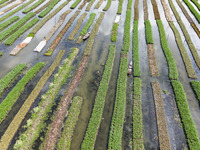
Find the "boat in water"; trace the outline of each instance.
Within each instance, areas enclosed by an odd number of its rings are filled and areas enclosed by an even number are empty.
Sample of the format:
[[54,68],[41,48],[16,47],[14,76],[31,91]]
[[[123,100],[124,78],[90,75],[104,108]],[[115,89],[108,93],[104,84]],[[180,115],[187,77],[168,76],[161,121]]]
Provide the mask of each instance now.
[[89,32],[85,34],[82,39],[85,40],[90,36],[90,32]]

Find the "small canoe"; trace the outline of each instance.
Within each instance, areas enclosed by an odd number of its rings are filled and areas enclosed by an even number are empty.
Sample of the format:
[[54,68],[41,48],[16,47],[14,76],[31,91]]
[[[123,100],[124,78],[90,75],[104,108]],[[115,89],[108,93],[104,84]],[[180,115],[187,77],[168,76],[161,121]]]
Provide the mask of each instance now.
[[90,32],[89,32],[85,34],[82,39],[85,40],[90,36]]

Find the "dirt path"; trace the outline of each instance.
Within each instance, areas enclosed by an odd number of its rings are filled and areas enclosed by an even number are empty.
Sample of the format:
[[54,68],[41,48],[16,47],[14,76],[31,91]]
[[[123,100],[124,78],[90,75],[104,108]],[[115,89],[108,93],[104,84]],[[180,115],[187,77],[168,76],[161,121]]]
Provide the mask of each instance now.
[[160,150],[170,150],[171,148],[169,136],[168,131],[165,115],[164,108],[163,100],[162,98],[161,91],[160,87],[159,82],[151,82],[152,87],[153,91],[154,98],[155,104],[156,114],[157,122],[158,132],[159,142],[159,146]]

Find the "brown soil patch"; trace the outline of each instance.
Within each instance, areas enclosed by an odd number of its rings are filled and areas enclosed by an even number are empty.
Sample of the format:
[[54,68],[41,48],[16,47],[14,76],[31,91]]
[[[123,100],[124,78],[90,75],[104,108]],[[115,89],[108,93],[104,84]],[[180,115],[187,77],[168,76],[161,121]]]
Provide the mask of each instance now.
[[196,25],[197,24],[191,23],[191,25],[195,31],[199,38],[200,38],[200,32]]
[[150,72],[151,76],[157,77],[158,75],[159,77],[159,72],[157,66],[155,56],[154,45],[153,44],[149,44],[147,45],[148,51],[148,57]]
[[80,10],[84,7],[87,2],[87,0],[84,0],[81,4],[78,9]]
[[66,92],[60,103],[59,107],[56,113],[47,135],[46,142],[43,150],[54,150],[55,148],[58,137],[66,114],[67,108],[69,105],[73,96],[75,90],[77,86],[81,79],[83,73],[87,64],[89,56],[83,56],[81,63],[78,68]]
[[147,0],[143,0],[143,4],[144,12],[144,20],[148,20],[148,11]]
[[173,21],[170,13],[168,5],[167,5],[165,0],[161,0],[162,5],[164,9],[166,19],[168,20],[166,21],[172,22]]
[[157,4],[155,0],[151,0],[153,7],[154,14],[155,16],[155,20],[160,20],[160,14],[159,13]]
[[51,50],[52,51],[57,47],[58,43],[59,43],[66,32],[72,24],[73,22],[80,12],[81,11],[76,11],[74,14],[69,20],[60,32],[55,39],[51,45],[48,49],[47,52],[48,54],[48,50]]
[[159,82],[151,82],[152,87],[153,91],[154,98],[155,104],[156,113],[157,123],[158,132],[159,142],[159,146],[160,150],[171,150],[171,147],[169,137],[167,126],[165,115],[164,108],[164,106],[162,98],[161,91],[160,87]]
[[78,38],[77,42],[75,43],[80,44],[82,44],[80,43],[84,40],[82,40],[83,36],[81,34]]
[[176,0],[176,1],[181,9],[183,13],[190,23],[194,23],[192,18],[190,16],[185,8],[179,0]]
[[135,0],[134,7],[134,20],[139,20],[139,9],[138,8],[139,0]]

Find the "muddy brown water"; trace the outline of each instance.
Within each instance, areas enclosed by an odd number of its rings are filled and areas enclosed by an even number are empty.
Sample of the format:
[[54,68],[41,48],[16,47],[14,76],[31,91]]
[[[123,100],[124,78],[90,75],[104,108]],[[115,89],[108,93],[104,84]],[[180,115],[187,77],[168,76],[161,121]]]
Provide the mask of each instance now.
[[[156,78],[150,76],[148,63],[147,48],[145,38],[143,10],[143,2],[139,1],[139,40],[140,62],[142,77],[142,103],[144,134],[144,143],[145,149],[151,150],[159,149],[155,111],[151,85],[149,84],[153,81],[159,81],[162,90],[166,90],[168,94],[162,93],[168,129],[171,145],[171,149],[182,149],[186,147],[186,142],[183,130],[181,126],[180,120],[169,79],[168,78],[168,69],[163,52],[160,46],[160,40],[158,30],[154,16],[151,0],[147,0],[149,17],[152,27],[154,42],[156,59],[160,77]],[[29,32],[27,32],[16,41],[12,46],[8,47],[3,44],[0,45],[0,48],[4,55],[4,56],[0,58],[0,78],[7,74],[13,67],[20,63],[26,63],[29,68],[42,60],[46,65],[27,86],[14,107],[5,120],[0,126],[0,135],[1,137],[16,113],[30,93],[40,78],[53,61],[61,48],[67,50],[63,59],[67,57],[71,51],[70,48],[75,46],[81,49],[77,59],[74,64],[74,72],[78,65],[82,57],[87,40],[80,45],[74,43],[76,41],[66,41],[69,35],[73,29],[79,16],[84,12],[88,2],[83,8],[80,13],[59,44],[51,57],[42,56],[65,24],[78,8],[80,4],[66,18],[64,23],[49,41],[41,53],[36,53],[32,51],[58,20],[60,15],[67,10],[74,1],[72,1],[44,25],[38,32],[30,44],[26,47],[16,56],[10,56],[9,52],[25,38]],[[82,79],[74,95],[82,96],[84,101],[81,111],[80,117],[77,124],[72,141],[71,149],[76,150],[80,148],[91,113],[99,83],[101,79],[108,52],[110,41],[110,35],[114,19],[117,11],[118,1],[112,1],[111,6],[107,12],[97,34],[91,55],[86,69]],[[111,80],[106,98],[102,120],[96,142],[95,149],[106,149],[109,135],[109,131],[115,97],[116,84],[117,82],[120,53],[123,42],[124,24],[127,4],[127,0],[124,0],[121,20],[118,29],[118,35],[116,45],[116,55]],[[178,68],[179,78],[183,86],[186,93],[190,110],[200,136],[200,114],[199,105],[190,87],[189,82],[190,80],[186,73],[184,65],[174,38],[173,33],[168,24],[165,18],[161,2],[157,1],[159,12],[165,29],[168,42]],[[124,149],[131,149],[132,145],[132,99],[133,77],[128,77],[127,84],[127,93],[126,112],[122,145]],[[175,1],[174,3],[197,49],[200,49],[199,39],[176,3]],[[87,15],[78,33],[86,23],[90,13],[93,12],[97,13],[96,19],[105,6],[105,0],[97,11],[94,7],[98,1],[96,1]],[[41,95],[47,91],[49,83],[53,81],[53,75],[47,82],[30,110],[40,102]],[[200,75],[200,72],[195,63],[186,42],[184,43],[199,79]],[[60,89],[57,100],[59,103],[59,98],[63,95],[71,78],[70,78],[64,86]],[[8,88],[4,93],[4,98],[17,82],[23,75],[21,76],[17,78],[12,87]],[[173,15],[173,20],[183,39],[184,37]],[[128,59],[130,63],[132,57],[132,41]],[[134,12],[132,10],[131,31],[131,38],[132,34]],[[20,132],[16,134],[15,138],[16,140],[23,128],[20,128]],[[22,124],[25,124],[26,120],[30,117],[29,113]],[[19,12],[15,15],[23,16],[24,14]],[[100,77],[95,73],[100,70]],[[53,10],[54,10],[63,2],[61,1]],[[15,141],[14,139],[10,148],[11,150]],[[169,13],[173,14],[171,8]],[[93,25],[88,29],[92,29]],[[0,102],[4,99],[0,98]],[[55,74],[57,72],[58,68],[54,73]],[[1,10],[9,6],[0,9]]]

